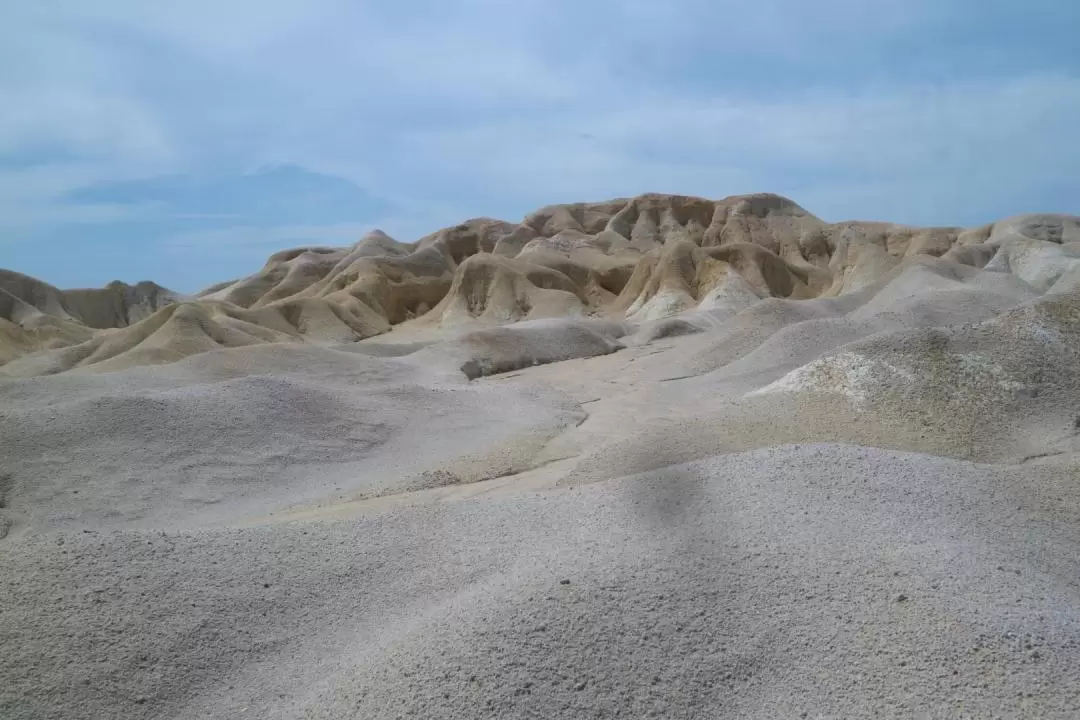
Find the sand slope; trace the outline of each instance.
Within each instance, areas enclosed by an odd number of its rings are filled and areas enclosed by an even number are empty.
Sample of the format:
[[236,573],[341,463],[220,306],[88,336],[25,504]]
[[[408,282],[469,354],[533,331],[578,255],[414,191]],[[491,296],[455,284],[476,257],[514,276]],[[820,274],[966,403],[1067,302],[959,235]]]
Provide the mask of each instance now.
[[1077,485],[1054,473],[993,468],[873,450],[828,445],[789,447],[732,455],[576,490],[428,506],[334,522],[304,521],[192,532],[79,534],[30,540],[6,548],[0,595],[5,608],[4,717],[515,717],[746,717],[987,716],[1068,718],[1080,711],[1076,563],[1080,545]]
[[375,232],[349,248],[310,248],[277,253],[259,273],[159,307],[135,293],[123,316],[21,276],[5,285],[0,414],[0,718],[740,718],[931,717],[1076,718],[1080,707],[1080,220],[1060,215],[1019,216],[979,228],[915,228],[871,222],[824,223],[787,199],[762,194],[712,201],[650,194],[634,199],[546,207],[517,224],[478,218],[407,245]]

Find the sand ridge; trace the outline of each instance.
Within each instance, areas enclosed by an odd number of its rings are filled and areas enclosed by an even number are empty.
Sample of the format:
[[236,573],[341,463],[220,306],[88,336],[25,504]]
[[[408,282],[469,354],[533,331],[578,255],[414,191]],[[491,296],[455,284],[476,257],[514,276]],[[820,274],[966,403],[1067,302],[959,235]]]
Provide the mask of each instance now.
[[1058,215],[1022,215],[979,228],[917,228],[878,222],[826,223],[785,197],[763,193],[715,200],[659,194],[595,203],[543,207],[517,223],[478,217],[409,243],[399,242],[376,229],[349,247],[308,247],[276,252],[256,274],[218,284],[187,299],[147,281],[131,287],[118,282],[100,290],[61,291],[37,280],[5,271],[0,277],[0,375],[23,377],[87,368],[101,371],[169,362],[217,348],[276,342],[347,343],[387,333],[403,326],[437,327],[573,316],[609,317],[646,323],[734,302],[747,295],[800,299],[846,295],[871,285],[906,262],[938,256],[962,265],[1010,274],[1042,292],[1068,291],[1080,282],[1077,253],[1080,219]]

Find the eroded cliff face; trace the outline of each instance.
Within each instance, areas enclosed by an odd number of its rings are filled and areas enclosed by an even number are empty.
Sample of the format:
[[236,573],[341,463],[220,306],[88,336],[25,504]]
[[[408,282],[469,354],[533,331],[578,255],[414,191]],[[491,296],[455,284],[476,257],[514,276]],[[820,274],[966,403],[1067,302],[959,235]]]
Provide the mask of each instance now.
[[433,327],[500,324],[557,317],[599,317],[646,324],[689,312],[744,307],[750,300],[773,297],[795,300],[846,295],[875,285],[918,257],[939,257],[960,265],[1011,273],[1042,291],[1072,287],[1076,276],[1070,248],[1080,238],[1080,220],[1070,216],[1037,215],[1012,218],[980,228],[917,228],[877,222],[825,223],[786,198],[767,193],[717,200],[652,193],[635,198],[541,208],[518,223],[478,217],[410,243],[399,242],[377,230],[344,248],[306,247],[275,253],[260,271],[185,299],[150,282],[129,286],[117,282],[103,289],[63,291],[18,273],[0,273],[0,359],[8,374],[33,375],[107,363],[108,368],[172,361],[211,349],[269,342],[343,343],[375,336],[396,326]]

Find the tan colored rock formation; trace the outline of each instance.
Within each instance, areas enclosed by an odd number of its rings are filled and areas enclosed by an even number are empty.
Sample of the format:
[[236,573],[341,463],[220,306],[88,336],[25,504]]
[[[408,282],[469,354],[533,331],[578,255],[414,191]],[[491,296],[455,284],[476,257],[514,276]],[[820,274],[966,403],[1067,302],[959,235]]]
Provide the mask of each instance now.
[[[283,340],[342,344],[385,333],[398,326],[425,328],[508,323],[539,318],[593,316],[653,324],[686,312],[735,312],[757,298],[840,297],[872,286],[914,257],[942,257],[960,264],[1012,273],[1040,291],[1066,291],[1080,283],[1073,244],[1080,242],[1080,220],[1056,215],[1021,216],[978,228],[919,228],[876,222],[825,223],[785,197],[761,193],[718,200],[658,194],[601,202],[546,206],[518,223],[479,217],[405,244],[375,230],[346,248],[306,247],[275,253],[258,273],[203,290],[175,320],[161,309],[179,298],[150,282],[132,286],[115,283],[103,289],[63,291],[16,273],[0,273],[0,364],[37,352],[45,353],[0,373],[59,372],[76,367],[109,367],[173,360],[214,347]],[[697,320],[649,328],[641,338],[694,330]],[[132,327],[122,338],[109,330]],[[202,327],[200,340],[193,339],[192,326]]]

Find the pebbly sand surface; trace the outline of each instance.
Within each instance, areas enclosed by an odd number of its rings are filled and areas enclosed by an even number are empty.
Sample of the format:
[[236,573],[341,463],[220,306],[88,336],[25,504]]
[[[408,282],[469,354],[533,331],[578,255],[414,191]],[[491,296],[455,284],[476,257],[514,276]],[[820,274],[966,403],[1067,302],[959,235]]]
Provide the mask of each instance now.
[[[493,258],[572,247],[553,210],[532,221],[543,243],[515,229],[478,262],[456,262],[455,289],[431,313],[359,342],[297,340],[284,325],[258,342],[237,339],[286,315],[170,305],[158,321],[97,331],[88,343],[19,354],[0,381],[0,718],[29,718],[1077,718],[1080,709],[1080,258],[1068,235],[1039,240],[1044,224],[1003,222],[938,256],[891,254],[836,231],[829,282],[801,270],[785,276],[756,251],[728,247],[712,288],[679,286],[667,270],[684,268],[679,237],[626,273],[626,306],[610,314],[570,312],[550,277]],[[216,294],[306,282],[271,269]],[[612,206],[624,242],[643,243],[642,218]],[[371,246],[421,263],[392,240],[377,238],[352,253],[369,262]],[[889,233],[886,250],[900,237],[928,248],[940,235]],[[465,279],[496,287],[479,310]],[[502,322],[484,313],[517,303],[529,312]],[[58,295],[72,319],[99,312]],[[604,283],[623,265],[593,257]],[[719,267],[701,254],[697,282]],[[477,310],[468,323],[441,319]],[[777,224],[810,222],[796,212]],[[813,257],[813,236],[798,242]],[[326,266],[355,262],[347,253]]]

